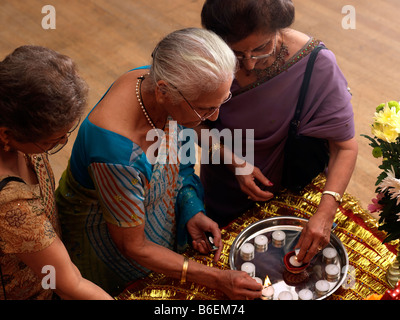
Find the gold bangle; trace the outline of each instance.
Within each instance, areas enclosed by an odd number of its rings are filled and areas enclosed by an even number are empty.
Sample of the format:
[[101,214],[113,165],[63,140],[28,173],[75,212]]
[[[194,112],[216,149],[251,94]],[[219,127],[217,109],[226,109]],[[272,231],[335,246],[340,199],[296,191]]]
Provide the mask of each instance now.
[[183,268],[182,267],[181,281],[180,279],[181,284],[187,283],[186,282],[186,278],[188,267],[189,259],[186,257],[184,257]]

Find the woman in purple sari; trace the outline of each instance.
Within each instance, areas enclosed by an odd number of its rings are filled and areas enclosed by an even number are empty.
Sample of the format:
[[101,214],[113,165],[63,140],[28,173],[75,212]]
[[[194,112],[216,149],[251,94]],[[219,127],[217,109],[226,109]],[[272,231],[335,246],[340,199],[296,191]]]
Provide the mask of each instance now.
[[[202,12],[202,22],[204,27],[217,33],[228,43],[238,58],[240,65],[231,89],[233,97],[220,111],[219,119],[211,125],[218,130],[254,129],[254,163],[249,164],[255,168],[250,175],[234,175],[239,162],[228,164],[201,164],[201,178],[205,188],[205,202],[208,215],[222,226],[224,226],[253,206],[255,201],[266,201],[282,190],[281,181],[283,168],[284,148],[289,129],[289,124],[294,114],[309,54],[321,41],[289,28],[294,20],[294,7],[291,0],[206,0]],[[307,262],[329,242],[332,224],[341,198],[348,184],[356,162],[357,152],[351,96],[348,90],[347,82],[337,64],[333,53],[328,50],[321,50],[316,59],[311,80],[301,115],[299,133],[307,136],[327,139],[329,143],[330,158],[328,166],[326,183],[319,207],[304,229],[297,245],[301,249],[297,259]],[[231,152],[221,145],[212,145],[211,152]],[[242,149],[245,150],[245,136]]]

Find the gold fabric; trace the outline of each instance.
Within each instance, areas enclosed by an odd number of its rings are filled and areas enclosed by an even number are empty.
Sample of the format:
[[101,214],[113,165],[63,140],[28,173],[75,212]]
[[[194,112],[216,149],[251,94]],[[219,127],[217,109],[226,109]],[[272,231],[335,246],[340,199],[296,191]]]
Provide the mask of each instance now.
[[[373,294],[382,294],[390,288],[385,279],[386,272],[390,264],[395,260],[399,241],[388,244],[381,244],[386,235],[378,229],[378,221],[368,214],[350,194],[344,194],[342,203],[338,209],[335,220],[337,226],[333,232],[342,242],[345,247],[349,257],[350,265],[349,281],[331,295],[328,299],[340,300],[362,300]],[[288,193],[284,193],[265,203],[260,203],[222,230],[222,238],[224,247],[219,263],[213,263],[213,256],[204,256],[191,249],[187,250],[184,255],[200,263],[222,269],[229,269],[229,252],[232,244],[241,231],[253,223],[266,218],[277,216],[295,216],[305,218],[309,218],[316,212],[326,180],[324,176],[320,175],[299,195]],[[219,291],[193,283],[180,284],[180,281],[157,273],[151,273],[147,278],[138,281],[127,288],[116,298],[123,300],[217,300],[228,299],[225,295]]]

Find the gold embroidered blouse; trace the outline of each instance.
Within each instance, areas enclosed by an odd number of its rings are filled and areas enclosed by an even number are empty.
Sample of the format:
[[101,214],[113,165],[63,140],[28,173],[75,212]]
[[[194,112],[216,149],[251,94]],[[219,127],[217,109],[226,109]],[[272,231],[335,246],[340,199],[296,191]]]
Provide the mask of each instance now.
[[[53,174],[46,155],[32,155],[27,158],[36,172],[39,184],[35,185],[30,185],[20,182],[9,182],[0,193],[0,263],[2,279],[0,285],[0,299],[50,299],[53,291],[43,289],[40,280],[31,269],[20,260],[17,255],[21,253],[31,253],[40,251],[51,245],[57,235],[60,236],[59,226],[54,198],[55,183]],[[7,177],[0,175],[0,181]]]

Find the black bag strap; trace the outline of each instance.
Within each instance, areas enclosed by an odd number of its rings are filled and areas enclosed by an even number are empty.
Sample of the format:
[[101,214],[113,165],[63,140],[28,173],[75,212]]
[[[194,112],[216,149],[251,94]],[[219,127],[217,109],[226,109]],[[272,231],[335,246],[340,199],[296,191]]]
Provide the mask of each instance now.
[[12,176],[5,178],[1,181],[0,182],[0,192],[9,182],[14,181],[25,183],[24,180],[18,177],[15,177]]
[[[18,177],[15,177],[12,176],[5,178],[1,181],[0,182],[0,192],[9,182],[14,181],[25,183],[24,180]],[[0,268],[0,277],[3,289],[4,300],[8,300],[7,299],[5,288],[5,285],[3,276],[1,268],[1,265]]]
[[299,97],[296,108],[294,116],[290,124],[289,134],[296,135],[300,124],[300,117],[303,106],[308,89],[315,61],[317,57],[318,53],[321,49],[326,49],[326,47],[322,45],[317,45],[314,49],[310,54],[309,58],[304,75],[304,78],[301,87]]

